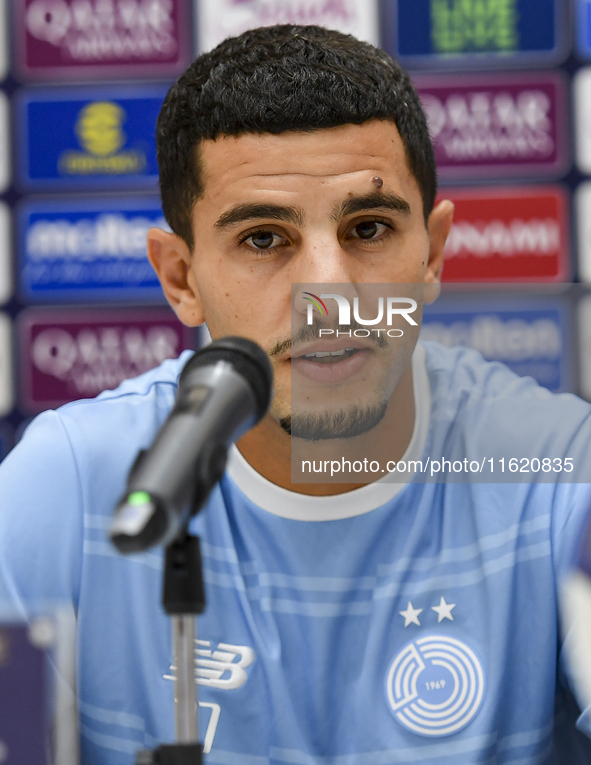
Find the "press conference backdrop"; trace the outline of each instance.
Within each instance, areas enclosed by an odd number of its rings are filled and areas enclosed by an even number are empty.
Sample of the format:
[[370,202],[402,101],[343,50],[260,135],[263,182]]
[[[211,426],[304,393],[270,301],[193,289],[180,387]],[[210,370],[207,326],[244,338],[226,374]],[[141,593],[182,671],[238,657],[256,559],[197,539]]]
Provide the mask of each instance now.
[[[410,70],[420,93],[434,139],[441,183],[440,196],[453,199],[457,213],[446,250],[444,295],[426,312],[423,335],[448,345],[467,345],[556,391],[575,391],[591,400],[591,0],[0,0],[0,459],[7,453],[31,417],[42,410],[111,388],[196,344],[196,336],[180,325],[166,303],[146,257],[145,234],[151,226],[166,227],[158,199],[154,125],[167,88],[195,55],[250,27],[286,22],[319,24],[343,30],[383,47]],[[35,654],[39,668],[24,693],[24,729],[38,730],[46,709],[29,701],[43,697],[44,657]],[[16,740],[4,714],[5,729],[0,730],[0,762],[31,762],[31,747],[43,745],[29,735]],[[34,654],[26,629],[15,626],[0,633],[0,683],[13,703],[6,642]],[[67,753],[55,762],[72,763],[76,758]]]
[[444,296],[426,312],[423,336],[443,342],[471,346],[555,391],[572,390],[591,399],[591,0],[55,0],[0,0],[0,458],[10,449],[31,417],[44,409],[112,387],[195,344],[196,336],[180,325],[167,305],[146,257],[145,233],[153,225],[166,228],[158,200],[154,124],[167,88],[193,56],[250,27],[284,22],[315,23],[347,31],[383,47],[411,71],[426,111],[435,145],[443,196],[455,201],[456,216],[446,251]]

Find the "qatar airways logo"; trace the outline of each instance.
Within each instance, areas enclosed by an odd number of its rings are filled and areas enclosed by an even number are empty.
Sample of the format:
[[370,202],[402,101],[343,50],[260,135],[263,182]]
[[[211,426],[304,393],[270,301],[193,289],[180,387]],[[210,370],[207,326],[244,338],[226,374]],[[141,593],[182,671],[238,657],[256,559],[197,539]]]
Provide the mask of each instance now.
[[[419,326],[410,314],[415,312],[418,306],[416,301],[410,298],[400,297],[378,297],[377,302],[377,316],[368,318],[360,315],[359,297],[353,297],[351,312],[351,302],[344,296],[332,293],[324,293],[319,296],[309,292],[301,292],[303,299],[308,302],[307,311],[307,321],[308,327],[314,323],[314,308],[323,319],[328,317],[329,311],[325,301],[330,300],[336,301],[338,309],[338,326],[349,326],[354,325],[355,329],[344,330],[324,328],[319,329],[319,337],[336,334],[337,337],[342,335],[360,337],[368,337],[374,332],[379,336],[383,334],[389,337],[402,337],[404,333],[402,329],[392,327],[395,316],[401,316],[412,326]],[[374,326],[385,323],[389,329],[382,327],[378,328]],[[369,326],[375,327],[370,331]]]

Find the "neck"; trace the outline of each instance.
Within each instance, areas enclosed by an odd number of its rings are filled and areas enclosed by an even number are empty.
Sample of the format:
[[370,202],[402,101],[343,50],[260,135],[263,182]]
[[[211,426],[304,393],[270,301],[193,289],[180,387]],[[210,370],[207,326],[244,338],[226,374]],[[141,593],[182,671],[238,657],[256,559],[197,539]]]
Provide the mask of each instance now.
[[[268,415],[262,422],[241,438],[237,445],[243,456],[258,473],[276,485],[294,492],[318,496],[339,494],[358,488],[372,481],[372,473],[367,474],[368,480],[362,483],[314,483],[292,482],[292,440],[275,420]],[[406,451],[413,434],[415,418],[415,405],[413,387],[412,365],[409,364],[392,395],[383,419],[370,432],[354,438],[340,441],[343,455],[348,460],[354,455],[354,459],[367,458],[368,462],[375,460],[382,465],[389,460],[398,461]],[[327,450],[324,442],[300,442],[307,459],[314,459],[315,453],[326,456]],[[375,474],[374,480],[382,476],[381,472]]]

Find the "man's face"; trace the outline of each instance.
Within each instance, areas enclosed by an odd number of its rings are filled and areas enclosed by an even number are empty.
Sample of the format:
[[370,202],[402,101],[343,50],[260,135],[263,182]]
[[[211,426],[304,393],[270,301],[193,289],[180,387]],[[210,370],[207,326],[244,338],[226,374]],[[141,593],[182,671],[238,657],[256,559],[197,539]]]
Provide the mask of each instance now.
[[[358,401],[363,394],[371,406],[398,382],[401,370],[387,379],[376,374],[379,345],[367,343],[356,356],[366,355],[365,364],[347,352],[333,361],[303,360],[299,357],[309,354],[310,340],[292,344],[292,284],[419,284],[438,281],[444,243],[452,213],[435,215],[435,226],[425,226],[421,193],[407,165],[403,144],[393,122],[376,121],[359,126],[351,125],[311,132],[291,132],[279,135],[251,134],[202,142],[200,154],[205,195],[195,204],[193,218],[195,247],[188,260],[187,282],[195,300],[172,301],[181,321],[191,325],[205,320],[213,338],[239,334],[257,342],[270,354],[273,362],[275,395],[272,414],[279,421],[290,417],[291,374],[318,386],[337,384],[347,400]],[[413,348],[408,348],[397,366],[406,367]],[[372,397],[367,385],[382,390]],[[310,403],[311,408],[324,406],[320,401]],[[342,371],[348,363],[352,374]]]

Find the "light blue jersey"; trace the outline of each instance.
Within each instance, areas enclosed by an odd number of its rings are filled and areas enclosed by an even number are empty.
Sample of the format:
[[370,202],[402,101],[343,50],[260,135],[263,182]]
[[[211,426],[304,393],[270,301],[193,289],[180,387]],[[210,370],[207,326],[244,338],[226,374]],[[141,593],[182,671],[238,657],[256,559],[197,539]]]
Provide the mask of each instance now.
[[[198,624],[196,670],[200,685],[200,721],[208,762],[229,765],[386,765],[397,763],[460,765],[546,762],[551,753],[557,691],[560,687],[557,583],[571,562],[581,525],[591,505],[590,487],[582,484],[379,482],[333,497],[312,497],[283,490],[260,477],[234,448],[226,474],[191,527],[201,536],[208,605]],[[78,617],[78,675],[82,757],[85,765],[132,765],[135,750],[174,740],[170,625],[161,608],[162,551],[124,557],[117,554],[105,533],[138,449],[148,447],[172,407],[185,355],[94,399],[75,403],[39,416],[0,468],[0,598],[27,615],[33,602],[64,599],[74,603]],[[591,452],[590,405],[571,395],[549,396],[530,379],[518,378],[501,365],[485,363],[477,353],[426,343],[412,357],[417,422],[405,458],[436,458],[444,447],[459,458],[484,453],[513,431],[515,444],[535,441],[535,449],[563,458]],[[510,428],[497,420],[498,403],[510,414]],[[576,754],[565,750],[562,762],[574,765]]]

